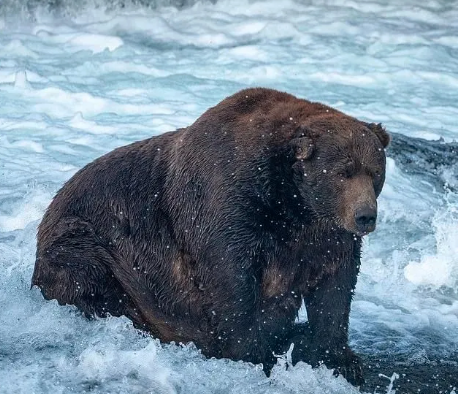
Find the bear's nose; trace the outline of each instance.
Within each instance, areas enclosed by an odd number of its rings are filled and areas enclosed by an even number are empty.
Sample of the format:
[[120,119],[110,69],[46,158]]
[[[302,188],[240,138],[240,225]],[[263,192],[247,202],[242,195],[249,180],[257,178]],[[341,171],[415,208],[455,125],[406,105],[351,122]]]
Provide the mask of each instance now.
[[373,231],[375,228],[376,220],[377,216],[377,212],[376,208],[368,207],[364,207],[358,209],[355,214],[355,220],[357,228],[360,232],[367,233]]

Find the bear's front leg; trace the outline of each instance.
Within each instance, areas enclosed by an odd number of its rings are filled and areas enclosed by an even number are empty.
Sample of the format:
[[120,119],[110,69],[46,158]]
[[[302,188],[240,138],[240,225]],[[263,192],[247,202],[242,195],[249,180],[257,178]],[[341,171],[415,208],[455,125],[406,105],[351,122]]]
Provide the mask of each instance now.
[[292,356],[293,362],[304,361],[314,366],[324,363],[329,368],[334,368],[337,373],[342,375],[352,384],[358,386],[364,383],[362,363],[357,355],[348,346],[348,331],[350,308],[359,269],[359,256],[342,263],[334,274],[325,276],[311,291],[305,293],[304,297],[308,315],[308,324],[303,335],[298,336],[293,340],[294,348]]
[[[300,297],[290,293],[271,297],[260,297],[260,291],[256,288],[250,290],[248,284],[240,280],[237,287],[232,284],[221,281],[220,296],[231,302],[220,303],[212,308],[216,325],[216,347],[221,349],[219,353],[221,357],[251,362],[255,364],[263,363],[264,372],[268,375],[276,361],[275,354],[281,353],[288,337],[291,336],[296,314],[300,306]],[[238,275],[239,278],[252,278],[246,275]],[[232,294],[227,293],[227,289],[233,289]]]
[[301,294],[290,291],[282,291],[276,288],[268,289],[255,267],[259,266],[259,262],[250,256],[246,250],[254,250],[241,243],[229,246],[224,249],[215,245],[213,250],[209,248],[203,261],[211,261],[216,263],[207,265],[204,292],[212,296],[211,301],[207,306],[209,324],[212,328],[213,340],[212,349],[206,355],[250,362],[257,364],[262,363],[267,374],[276,362],[275,354],[282,352],[287,339],[291,336],[296,315],[301,303]]

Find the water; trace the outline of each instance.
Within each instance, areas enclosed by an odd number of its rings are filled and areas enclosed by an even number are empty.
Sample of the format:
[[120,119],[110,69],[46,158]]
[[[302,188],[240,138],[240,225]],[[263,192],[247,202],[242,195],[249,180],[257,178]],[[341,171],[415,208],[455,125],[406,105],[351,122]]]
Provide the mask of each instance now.
[[[227,0],[215,2],[118,2],[88,1],[79,3],[63,0],[47,6],[37,1],[1,1],[0,7],[0,239],[0,393],[92,392],[97,393],[352,393],[355,389],[323,367],[314,371],[305,363],[286,370],[282,362],[267,379],[259,366],[225,360],[205,360],[193,346],[162,345],[136,331],[125,317],[88,321],[73,307],[44,301],[37,289],[29,290],[34,261],[36,227],[55,192],[83,165],[120,145],[191,124],[203,111],[230,94],[248,86],[267,86],[325,103],[364,120],[382,122],[389,130],[429,140],[457,141],[457,3],[438,0],[421,3],[417,1],[316,1],[271,0],[263,2]],[[438,185],[431,178],[411,173],[394,158],[388,159],[387,182],[380,198],[378,230],[365,240],[362,269],[352,310],[350,334],[352,346],[361,354],[385,357],[392,355],[409,364],[426,364],[435,372],[440,360],[452,360],[457,349],[458,246],[456,173],[454,167],[444,167]],[[401,372],[401,364],[395,363],[392,372]],[[380,386],[387,386],[391,381],[382,377]]]

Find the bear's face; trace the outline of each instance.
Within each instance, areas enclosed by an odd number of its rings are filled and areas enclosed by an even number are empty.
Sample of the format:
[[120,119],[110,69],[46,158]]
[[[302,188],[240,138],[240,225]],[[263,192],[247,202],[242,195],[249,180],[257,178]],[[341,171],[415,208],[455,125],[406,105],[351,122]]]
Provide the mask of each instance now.
[[367,234],[375,229],[377,214],[377,198],[381,191],[385,180],[385,155],[384,148],[389,144],[389,136],[380,125],[367,125],[358,121],[354,121],[347,124],[322,121],[318,124],[311,123],[295,141],[296,149],[296,161],[293,167],[295,175],[295,179],[304,203],[309,209],[317,220],[330,224],[332,228],[341,228],[360,236]]

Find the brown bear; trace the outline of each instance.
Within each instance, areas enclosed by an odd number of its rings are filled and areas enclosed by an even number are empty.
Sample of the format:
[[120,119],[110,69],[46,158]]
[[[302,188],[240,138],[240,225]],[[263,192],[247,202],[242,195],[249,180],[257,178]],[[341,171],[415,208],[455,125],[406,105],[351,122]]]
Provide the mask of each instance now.
[[[322,104],[310,102],[279,91],[254,87],[230,96],[206,112],[191,126],[121,147],[90,163],[72,177],[56,195],[39,226],[36,263],[31,285],[39,286],[46,299],[57,299],[60,304],[74,304],[88,316],[124,315],[162,341],[194,342],[206,356],[262,363],[267,374],[276,361],[274,354],[280,354],[294,344],[293,363],[301,360],[316,366],[322,362],[357,386],[364,381],[360,360],[348,347],[348,329],[350,305],[360,265],[361,237],[374,230],[377,216],[377,202],[385,177],[385,149],[390,138],[380,125],[365,123]],[[303,298],[308,312],[308,323],[299,325],[294,322]]]

